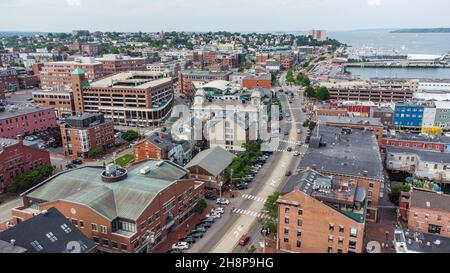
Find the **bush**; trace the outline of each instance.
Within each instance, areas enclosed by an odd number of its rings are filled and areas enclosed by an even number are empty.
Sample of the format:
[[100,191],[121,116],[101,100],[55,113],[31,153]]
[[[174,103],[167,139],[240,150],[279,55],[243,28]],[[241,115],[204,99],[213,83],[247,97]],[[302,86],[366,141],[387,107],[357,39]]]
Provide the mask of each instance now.
[[44,165],[38,167],[32,171],[25,173],[23,173],[15,177],[11,185],[11,190],[13,193],[17,193],[25,191],[34,186],[38,184],[53,174],[53,166]]
[[200,199],[197,203],[194,208],[194,210],[197,214],[201,214],[207,206],[207,204],[205,200],[206,199]]
[[402,191],[407,192],[411,191],[410,190],[410,186],[406,184],[404,185],[398,185],[393,188],[391,193],[389,194],[389,198],[391,202],[397,205],[398,205],[400,194]]
[[94,157],[103,152],[104,150],[102,146],[98,146],[100,147],[95,147],[90,149],[88,152],[88,157]]
[[139,134],[135,131],[131,130],[127,130],[122,136],[123,139],[130,142],[138,139],[139,138]]

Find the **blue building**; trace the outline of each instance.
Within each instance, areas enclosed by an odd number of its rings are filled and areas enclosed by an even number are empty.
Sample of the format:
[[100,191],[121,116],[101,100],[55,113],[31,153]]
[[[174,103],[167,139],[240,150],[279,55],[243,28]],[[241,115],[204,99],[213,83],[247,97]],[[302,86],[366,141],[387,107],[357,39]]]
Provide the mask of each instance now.
[[394,126],[411,127],[421,127],[422,125],[424,110],[425,106],[418,104],[396,104],[394,114]]

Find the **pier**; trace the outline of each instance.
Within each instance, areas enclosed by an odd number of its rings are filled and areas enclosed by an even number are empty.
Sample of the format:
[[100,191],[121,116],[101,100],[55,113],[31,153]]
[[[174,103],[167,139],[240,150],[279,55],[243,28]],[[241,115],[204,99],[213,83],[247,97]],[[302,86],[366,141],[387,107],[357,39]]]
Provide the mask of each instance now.
[[405,63],[394,62],[390,63],[386,62],[360,62],[356,63],[347,63],[343,65],[346,67],[371,68],[450,68],[450,64],[440,63],[413,63],[403,62]]

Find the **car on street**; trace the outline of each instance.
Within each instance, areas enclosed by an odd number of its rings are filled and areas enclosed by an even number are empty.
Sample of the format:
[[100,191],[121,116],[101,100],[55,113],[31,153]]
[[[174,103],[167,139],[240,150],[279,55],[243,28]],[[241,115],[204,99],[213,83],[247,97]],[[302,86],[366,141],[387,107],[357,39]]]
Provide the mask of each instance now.
[[178,249],[172,249],[168,251],[167,252],[167,253],[178,254],[183,253],[182,250]]
[[215,200],[218,198],[216,196],[210,193],[206,193],[205,196],[206,199],[209,200]]
[[253,178],[251,177],[244,177],[243,181],[247,183],[251,183],[253,180]]
[[213,225],[212,224],[211,222],[204,222],[202,223],[201,223],[197,226],[201,226],[208,229],[209,228]]
[[287,150],[288,152],[292,152],[292,147],[288,147]]
[[195,243],[196,241],[197,240],[193,237],[191,236],[187,236],[179,241],[184,242],[191,244]]
[[236,187],[239,191],[240,190],[248,189],[248,184],[244,182],[237,184]]
[[217,204],[223,205],[227,205],[231,202],[227,199],[223,198],[218,198],[216,201]]
[[214,223],[216,219],[211,217],[206,217],[202,219],[201,223],[208,223],[212,224]]
[[250,239],[250,237],[246,234],[245,234],[240,238],[239,243],[240,246],[245,246],[248,242]]
[[192,232],[187,235],[190,236],[196,239],[204,238],[203,237],[204,233],[200,232]]
[[72,164],[76,164],[79,165],[83,164],[82,160],[78,159],[74,159],[76,160],[72,160]]
[[184,250],[189,248],[189,244],[186,242],[178,242],[172,245],[172,249],[177,249]]
[[222,207],[214,207],[216,208],[212,208],[211,211],[212,212],[219,213],[223,214],[224,212],[224,208]]
[[212,212],[208,214],[207,213],[206,217],[219,218],[221,218],[221,214],[220,213],[216,213]]
[[194,230],[194,232],[201,232],[205,233],[206,232],[206,228],[202,226],[197,226]]

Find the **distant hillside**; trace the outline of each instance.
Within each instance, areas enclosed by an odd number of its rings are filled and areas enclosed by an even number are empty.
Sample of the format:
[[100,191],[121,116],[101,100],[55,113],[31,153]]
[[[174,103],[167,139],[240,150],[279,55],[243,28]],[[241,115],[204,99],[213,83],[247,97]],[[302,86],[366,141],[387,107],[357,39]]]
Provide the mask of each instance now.
[[450,33],[450,28],[417,28],[413,29],[400,29],[391,31],[390,33]]

